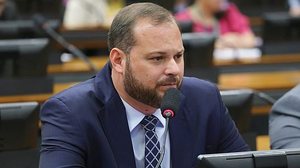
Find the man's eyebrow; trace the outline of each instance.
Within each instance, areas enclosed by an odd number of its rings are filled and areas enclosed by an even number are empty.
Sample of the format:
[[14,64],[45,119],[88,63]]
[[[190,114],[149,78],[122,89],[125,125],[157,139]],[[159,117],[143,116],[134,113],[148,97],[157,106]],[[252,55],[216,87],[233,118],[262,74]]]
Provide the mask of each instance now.
[[[162,55],[167,55],[168,53],[169,52],[159,51],[153,51],[148,53],[145,55],[149,56],[157,54]],[[179,51],[174,55],[184,54],[182,53],[184,53],[184,49],[183,49]]]
[[181,54],[185,53],[184,52],[184,49],[180,50],[180,51],[176,53],[176,55]]
[[152,51],[154,52],[150,52],[145,55],[147,56],[158,55],[156,54],[161,55],[167,55],[167,52],[159,51]]

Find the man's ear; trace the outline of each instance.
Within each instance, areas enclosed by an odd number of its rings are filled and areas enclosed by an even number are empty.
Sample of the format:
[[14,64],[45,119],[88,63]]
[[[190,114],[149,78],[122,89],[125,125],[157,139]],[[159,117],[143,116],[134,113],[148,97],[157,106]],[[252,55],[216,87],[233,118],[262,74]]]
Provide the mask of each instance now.
[[123,73],[125,69],[125,65],[126,55],[123,51],[117,48],[113,48],[110,52],[110,56],[109,56],[112,67],[114,70],[120,73]]

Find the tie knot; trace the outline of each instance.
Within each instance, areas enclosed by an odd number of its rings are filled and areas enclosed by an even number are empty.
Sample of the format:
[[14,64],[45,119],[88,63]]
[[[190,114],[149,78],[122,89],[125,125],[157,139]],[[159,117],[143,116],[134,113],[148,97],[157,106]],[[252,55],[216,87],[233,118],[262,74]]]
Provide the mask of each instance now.
[[151,115],[149,116],[145,116],[141,122],[141,124],[146,131],[154,131],[157,123],[158,121],[157,117],[153,116],[155,115]]

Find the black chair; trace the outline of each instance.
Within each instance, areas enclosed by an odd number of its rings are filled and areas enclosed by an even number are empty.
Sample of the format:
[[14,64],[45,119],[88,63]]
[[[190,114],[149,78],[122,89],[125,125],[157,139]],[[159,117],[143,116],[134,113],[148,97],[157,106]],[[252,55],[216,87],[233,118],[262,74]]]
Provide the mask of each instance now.
[[300,47],[299,49],[300,41],[300,18],[292,17],[286,12],[268,12],[270,13],[265,13],[263,16],[263,31],[262,38],[264,43],[262,47],[263,54],[278,54],[299,53],[300,51]]
[[183,33],[182,35],[183,43],[185,50],[185,75],[188,76],[193,76],[213,82],[217,83],[218,81],[219,70],[218,68],[213,66],[213,57],[214,45],[216,38],[213,34],[201,33]]
[[8,103],[0,104],[0,159],[1,167],[6,168],[37,168],[39,160],[39,129],[38,125],[39,119],[38,114],[40,105],[36,102],[25,102],[21,103]]
[[181,33],[191,33],[193,30],[193,22],[190,20],[186,21],[177,21],[178,26],[180,29]]
[[253,103],[254,95],[254,91],[247,89],[242,89],[238,90],[234,90],[220,91],[222,99],[230,114],[241,134],[252,150],[256,150],[256,133],[251,131],[251,111]]
[[[53,79],[47,75],[48,56],[49,46],[49,40],[43,38],[41,39],[28,39],[6,40],[0,40],[0,61],[4,65],[0,69],[0,95],[26,94],[45,93],[52,93],[53,89]],[[37,86],[39,87],[32,87]]]

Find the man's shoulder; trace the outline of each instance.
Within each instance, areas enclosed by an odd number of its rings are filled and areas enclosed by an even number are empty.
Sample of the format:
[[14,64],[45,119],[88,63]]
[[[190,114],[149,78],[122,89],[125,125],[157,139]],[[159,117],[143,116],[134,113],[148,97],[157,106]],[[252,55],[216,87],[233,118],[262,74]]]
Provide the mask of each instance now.
[[283,96],[273,105],[272,109],[272,113],[276,113],[281,114],[290,115],[298,117],[300,117],[300,84],[288,92]]
[[[97,96],[94,85],[94,78],[93,78],[91,79],[90,79],[75,85],[55,95],[50,98],[43,104],[41,112],[43,114],[45,114],[49,112],[57,114],[61,116],[61,115],[65,115],[69,116],[70,115],[73,117],[77,116],[78,118],[92,118],[89,116],[94,115],[94,112],[99,110],[102,106],[102,102]],[[82,115],[83,110],[85,114],[84,117]]]
[[216,90],[216,85],[208,81],[200,79],[193,77],[185,77],[183,78],[182,89],[185,89],[197,91],[209,91]]
[[217,87],[214,83],[196,78],[192,77],[184,77],[183,82],[181,87],[181,91],[185,96],[190,98],[192,99],[196,98],[198,99],[202,97],[210,98],[215,99],[218,97],[219,91]]
[[53,96],[53,98],[64,99],[68,98],[72,99],[77,98],[83,98],[81,97],[91,92],[94,92],[95,88],[94,87],[94,78],[90,78],[92,79],[89,79],[80,83],[76,84],[61,92]]

